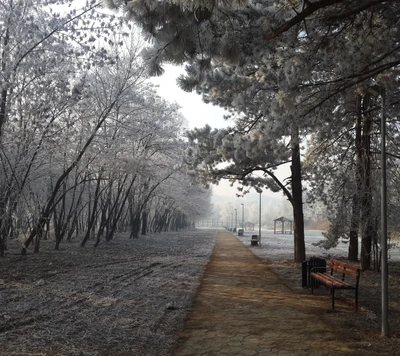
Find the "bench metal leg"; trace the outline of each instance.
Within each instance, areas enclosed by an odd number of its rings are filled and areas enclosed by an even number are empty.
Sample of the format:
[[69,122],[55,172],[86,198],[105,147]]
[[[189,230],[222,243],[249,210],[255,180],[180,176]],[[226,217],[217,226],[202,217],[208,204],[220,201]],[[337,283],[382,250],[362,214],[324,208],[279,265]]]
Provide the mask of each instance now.
[[358,288],[356,288],[355,293],[355,300],[356,312],[358,312]]
[[333,288],[331,288],[332,300],[332,310],[334,310],[334,293],[335,289]]

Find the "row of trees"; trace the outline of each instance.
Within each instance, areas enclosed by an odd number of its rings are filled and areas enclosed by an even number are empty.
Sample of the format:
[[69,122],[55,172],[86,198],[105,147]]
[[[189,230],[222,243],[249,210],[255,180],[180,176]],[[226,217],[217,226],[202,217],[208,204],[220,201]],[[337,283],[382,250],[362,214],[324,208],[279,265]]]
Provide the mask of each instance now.
[[[1,54],[0,107],[0,255],[3,255],[10,237],[24,239],[23,254],[35,240],[35,251],[38,252],[40,238],[54,237],[56,249],[64,239],[80,238],[82,247],[93,237],[96,247],[102,239],[111,240],[117,231],[127,232],[132,239],[149,231],[189,228],[196,218],[205,214],[210,204],[210,193],[191,183],[182,167],[182,158],[186,144],[182,139],[185,122],[176,105],[165,102],[148,82],[145,67],[139,53],[144,47],[143,41],[133,33],[122,33],[122,20],[103,12],[97,3],[76,4],[70,1],[45,1],[39,6],[35,6],[29,1],[3,1],[0,11]],[[194,197],[190,200],[185,199],[189,195]]]
[[[163,62],[187,63],[187,74],[178,81],[183,90],[195,90],[208,102],[225,107],[236,121],[233,127],[221,130],[213,130],[209,127],[192,131],[189,136],[191,146],[187,161],[197,176],[207,183],[223,179],[239,180],[247,188],[282,190],[293,206],[295,237],[294,259],[299,262],[305,259],[302,181],[307,178],[311,187],[308,197],[324,201],[328,205],[332,226],[328,234],[329,239],[335,241],[340,237],[350,238],[349,259],[357,260],[360,254],[363,270],[370,268],[373,254],[380,255],[377,240],[380,219],[376,208],[379,204],[379,153],[381,108],[384,104],[387,117],[389,165],[390,212],[395,215],[399,205],[397,164],[399,141],[398,111],[399,107],[399,76],[400,4],[394,0],[385,1],[367,0],[264,1],[256,0],[226,2],[213,0],[186,1],[128,0],[106,2],[117,8],[124,8],[153,40],[153,45],[145,52],[152,74],[161,74]],[[275,168],[289,160],[292,172],[289,182],[281,181],[275,176]],[[301,145],[307,141],[306,159],[302,162]],[[359,234],[362,248],[358,251]]]

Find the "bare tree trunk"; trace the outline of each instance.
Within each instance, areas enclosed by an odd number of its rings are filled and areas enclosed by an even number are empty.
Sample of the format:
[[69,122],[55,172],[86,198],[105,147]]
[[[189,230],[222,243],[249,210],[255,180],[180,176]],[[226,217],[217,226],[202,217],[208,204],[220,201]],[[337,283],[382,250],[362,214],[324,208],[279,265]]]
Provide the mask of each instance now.
[[21,250],[22,255],[26,254],[27,249],[32,242],[37,233],[43,231],[43,223],[42,221],[46,222],[47,218],[48,220],[53,211],[56,202],[56,198],[61,187],[63,181],[67,178],[70,173],[78,164],[96,136],[98,131],[103,124],[116,103],[116,101],[112,102],[108,108],[104,109],[94,130],[80,151],[76,158],[58,179],[51,195],[45,207],[34,228],[31,232],[28,238],[25,242],[23,247]]
[[152,217],[149,226],[150,224],[149,231],[151,232],[155,232],[156,229],[155,228],[158,212],[158,210],[155,210],[155,211]]
[[86,233],[80,245],[82,247],[84,247],[89,238],[93,228],[94,227],[97,215],[97,209],[98,203],[100,196],[100,188],[102,175],[100,171],[97,179],[95,192],[94,195],[94,200],[93,204],[92,211],[89,210],[89,221],[88,221]]
[[5,207],[1,207],[0,210],[0,257],[4,257],[7,246],[8,237],[11,231],[12,227],[12,220],[10,214]]
[[148,219],[148,215],[146,209],[144,209],[142,213],[142,224],[141,233],[142,235],[146,235],[147,231]]
[[[4,84],[3,83],[3,88],[1,92],[0,98],[0,141],[1,141],[3,134],[2,136],[4,126],[6,119],[7,104],[8,90],[8,85]],[[6,68],[6,55],[7,57],[6,51],[9,51],[8,46],[10,38],[10,35],[8,26],[7,25],[5,35],[3,39],[3,49],[1,61],[2,65],[1,66],[2,73],[4,76],[5,72]],[[8,19],[7,24],[8,25],[9,25],[10,19]],[[5,80],[4,83],[7,83],[7,80]]]
[[66,188],[67,183],[65,180],[62,185],[63,189],[63,195],[60,206],[60,210],[58,214],[57,215],[56,205],[54,208],[53,216],[55,235],[56,244],[55,245],[55,249],[58,250],[60,244],[64,237],[65,233],[65,221],[64,223],[66,212],[66,194],[67,186]]
[[[108,233],[107,237],[107,241],[111,240],[112,239],[117,228],[117,225],[120,219],[125,205],[130,194],[131,189],[136,179],[136,176],[134,176],[129,186],[126,191],[122,201],[119,208],[114,214],[114,218],[113,218],[109,233]],[[125,179],[123,183],[125,183],[127,179]]]
[[131,229],[130,238],[139,238],[140,224],[141,219],[140,218],[140,211],[136,211],[132,213],[131,218]]

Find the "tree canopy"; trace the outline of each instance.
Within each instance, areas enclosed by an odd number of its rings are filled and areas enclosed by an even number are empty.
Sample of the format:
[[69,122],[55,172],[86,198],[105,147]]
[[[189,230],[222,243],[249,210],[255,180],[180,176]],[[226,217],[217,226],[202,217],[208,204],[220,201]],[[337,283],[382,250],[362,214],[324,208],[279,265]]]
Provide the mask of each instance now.
[[[167,102],[157,95],[155,89],[149,82],[140,52],[145,45],[139,35],[124,25],[122,19],[101,9],[100,3],[90,2],[79,4],[68,1],[44,1],[39,8],[27,1],[4,1],[0,10],[1,55],[0,86],[0,255],[4,255],[9,239],[24,240],[23,253],[35,242],[35,251],[39,252],[39,243],[42,238],[54,238],[56,250],[63,241],[78,238],[83,246],[92,238],[96,246],[103,240],[109,241],[118,233],[125,233],[132,238],[153,231],[190,228],[198,216],[204,216],[210,204],[210,193],[197,185],[186,174],[182,167],[182,158],[185,148],[183,137],[185,122],[176,105]],[[185,201],[184,197],[190,190],[196,200]]]
[[[393,124],[393,130],[397,130],[399,52],[399,31],[400,7],[397,1],[351,0],[290,1],[286,0],[264,1],[180,1],[109,1],[108,5],[123,9],[126,15],[142,28],[151,45],[143,52],[151,74],[162,74],[162,63],[186,63],[187,74],[178,79],[179,85],[186,91],[196,90],[208,102],[227,108],[236,120],[235,127],[224,132],[212,132],[208,128],[190,134],[190,138],[195,144],[191,152],[191,161],[210,182],[223,176],[232,178],[232,173],[245,184],[250,183],[246,176],[261,161],[261,171],[288,153],[282,144],[289,138],[292,151],[292,190],[295,176],[301,180],[301,171],[293,171],[293,160],[301,154],[297,147],[309,134],[323,145],[330,145],[341,160],[338,137],[345,138],[347,130],[348,147],[355,157],[351,175],[361,201],[361,212],[354,206],[354,215],[361,214],[360,220],[372,221],[372,174],[374,153],[369,150],[372,134],[380,130],[374,123],[379,114],[380,101],[371,97],[371,88],[379,88],[378,95],[384,92],[388,99],[386,109]],[[371,254],[370,242],[373,237],[366,232],[377,229],[365,226],[363,234],[362,257],[366,262],[363,268],[368,268]],[[257,158],[248,149],[249,143],[246,137],[251,137],[250,142],[255,148],[258,141],[262,143]],[[264,148],[277,156],[267,162],[260,157]],[[231,163],[228,169],[216,169],[223,159]],[[340,177],[329,176],[328,180],[340,182]],[[253,184],[259,186],[261,182],[254,179]],[[337,200],[337,196],[330,195],[329,199]],[[331,168],[335,161],[328,161]]]

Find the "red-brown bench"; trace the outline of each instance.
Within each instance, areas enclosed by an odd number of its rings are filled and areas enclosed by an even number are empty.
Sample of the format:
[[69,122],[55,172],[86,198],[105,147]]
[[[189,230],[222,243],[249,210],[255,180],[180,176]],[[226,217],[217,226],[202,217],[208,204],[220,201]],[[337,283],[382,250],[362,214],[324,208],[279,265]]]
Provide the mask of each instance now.
[[[358,311],[358,289],[361,270],[355,267],[340,261],[332,259],[330,259],[329,263],[330,273],[324,273],[320,271],[321,267],[316,268],[316,271],[311,270],[311,291],[313,295],[314,289],[315,281],[318,281],[326,286],[331,289],[332,299],[332,309],[334,309],[334,297],[336,289],[349,290],[355,290],[355,303],[356,311]],[[349,279],[345,282],[345,277],[349,277],[352,278],[352,283],[348,283]]]

